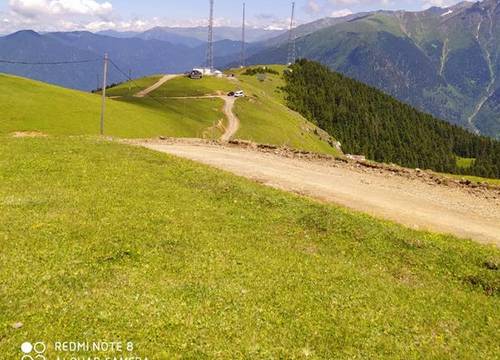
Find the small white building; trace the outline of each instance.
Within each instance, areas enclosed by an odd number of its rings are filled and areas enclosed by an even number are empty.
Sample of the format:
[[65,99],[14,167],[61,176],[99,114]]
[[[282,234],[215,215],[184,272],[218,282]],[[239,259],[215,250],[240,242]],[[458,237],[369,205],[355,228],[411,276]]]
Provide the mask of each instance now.
[[215,76],[220,77],[224,74],[221,71],[217,70],[213,70],[213,71],[209,68],[194,68],[193,71],[197,71],[204,75],[205,76]]

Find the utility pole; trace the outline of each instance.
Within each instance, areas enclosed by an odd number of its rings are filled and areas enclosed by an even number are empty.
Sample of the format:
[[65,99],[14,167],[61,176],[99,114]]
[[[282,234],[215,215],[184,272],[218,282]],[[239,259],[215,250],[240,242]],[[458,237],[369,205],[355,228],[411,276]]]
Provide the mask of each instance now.
[[295,2],[292,2],[292,9],[290,25],[289,32],[288,54],[288,58],[287,61],[288,65],[292,65],[295,62],[296,58],[296,41],[294,33],[294,28],[295,6]]
[[210,70],[212,74],[214,70],[214,64],[213,43],[213,36],[214,14],[214,0],[210,0],[210,13],[209,20],[208,37],[207,58],[207,66]]
[[131,94],[131,85],[132,75],[132,71],[133,70],[129,69],[129,74],[128,78],[129,86],[128,85],[129,89],[128,88],[129,92],[128,90],[129,93],[129,97]]
[[241,53],[241,57],[240,66],[243,68],[245,65],[245,51],[246,25],[246,5],[244,1],[243,6],[243,14],[242,33],[242,40]]
[[100,127],[100,136],[104,135],[104,118],[105,110],[106,92],[107,82],[108,62],[109,58],[107,53],[105,53],[104,58],[104,66],[103,77],[102,98],[101,118]]

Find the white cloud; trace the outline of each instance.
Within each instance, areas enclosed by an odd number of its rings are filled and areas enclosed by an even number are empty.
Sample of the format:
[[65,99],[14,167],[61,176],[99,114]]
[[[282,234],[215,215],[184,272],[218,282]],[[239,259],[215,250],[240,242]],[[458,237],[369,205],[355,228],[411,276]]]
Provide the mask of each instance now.
[[458,1],[448,0],[426,0],[423,5],[422,8],[425,9],[436,6],[439,7],[445,8],[452,5],[456,3]]
[[[291,19],[288,17],[282,18],[276,16],[272,14],[257,14],[254,18],[249,20],[248,22],[251,27],[258,28],[262,28],[268,30],[285,30],[289,28]],[[305,22],[301,19],[296,17],[294,22],[295,26],[303,24]]]
[[343,9],[341,10],[337,10],[332,12],[330,16],[334,18],[344,17],[350,15],[354,12],[349,9]]
[[[79,27],[79,29],[87,30],[93,32],[105,30],[128,31],[145,31],[155,27],[200,27],[208,26],[208,21],[205,19],[189,19],[181,20],[179,19],[175,20],[155,17],[150,19],[136,19],[128,21],[118,20],[99,20],[86,23]],[[230,19],[222,18],[217,18],[213,20],[215,26],[237,26],[240,24],[234,24]]]
[[310,12],[311,13],[317,13],[321,11],[321,6],[318,2],[318,0],[308,0],[307,3],[306,7],[306,11]]
[[117,25],[115,22],[111,21],[95,21],[85,25],[85,29],[89,31],[94,32],[104,30],[115,30],[117,29]]
[[19,15],[31,18],[35,18],[41,16],[55,16],[76,15],[99,16],[110,14],[113,9],[112,3],[106,1],[101,3],[93,0],[9,0],[9,4],[12,11]]
[[329,0],[330,3],[334,5],[356,5],[360,3],[362,1],[358,0]]

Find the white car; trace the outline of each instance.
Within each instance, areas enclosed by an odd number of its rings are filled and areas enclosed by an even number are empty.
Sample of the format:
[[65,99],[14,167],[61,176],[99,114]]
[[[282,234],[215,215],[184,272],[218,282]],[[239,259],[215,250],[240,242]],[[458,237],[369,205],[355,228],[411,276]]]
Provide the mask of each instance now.
[[243,91],[241,89],[240,91],[236,91],[234,94],[234,97],[239,98],[239,97],[243,97],[245,96]]

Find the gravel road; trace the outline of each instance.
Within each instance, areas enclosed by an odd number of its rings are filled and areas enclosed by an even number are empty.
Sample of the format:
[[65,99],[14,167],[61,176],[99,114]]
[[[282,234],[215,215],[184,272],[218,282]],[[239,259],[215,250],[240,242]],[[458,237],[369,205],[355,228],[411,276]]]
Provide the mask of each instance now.
[[492,243],[500,246],[500,197],[482,197],[461,188],[429,184],[421,180],[401,177],[382,172],[364,173],[345,165],[324,164],[297,158],[290,158],[249,149],[185,141],[168,143],[143,142],[138,144],[151,149],[190,159],[252,179],[272,187],[308,196],[320,200],[338,204],[382,218],[397,222],[412,228],[447,233],[485,243]]

